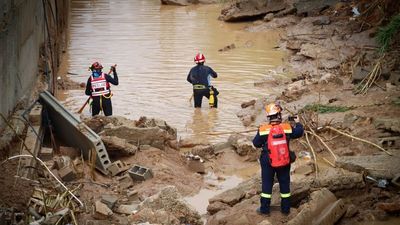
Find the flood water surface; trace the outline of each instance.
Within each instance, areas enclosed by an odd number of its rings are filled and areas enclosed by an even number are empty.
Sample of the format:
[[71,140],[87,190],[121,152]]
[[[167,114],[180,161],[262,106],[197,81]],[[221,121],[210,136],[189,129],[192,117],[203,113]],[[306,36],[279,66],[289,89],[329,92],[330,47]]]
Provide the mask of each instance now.
[[[69,34],[69,44],[62,64],[70,74],[70,78],[77,82],[86,82],[89,75],[88,67],[96,60],[102,63],[106,73],[111,65],[117,64],[120,85],[111,87],[114,94],[113,100],[113,114],[137,120],[140,116],[155,117],[165,120],[172,126],[178,128],[178,135],[183,138],[190,137],[208,138],[199,134],[206,132],[243,130],[244,128],[235,114],[239,109],[242,102],[258,98],[266,94],[268,90],[254,87],[253,82],[263,78],[268,70],[281,64],[283,53],[274,49],[278,35],[277,33],[250,33],[242,30],[249,23],[227,23],[217,20],[222,5],[200,5],[183,7],[161,5],[159,0],[131,0],[109,1],[104,0],[90,1],[72,0],[72,6]],[[186,80],[190,68],[194,66],[193,59],[197,52],[204,53],[207,65],[212,67],[218,74],[218,78],[211,81],[220,91],[218,109],[209,109],[207,100],[203,99],[203,109],[195,110],[189,100],[192,94],[192,87]],[[72,90],[62,94],[68,96],[64,101],[67,107],[76,112],[86,100],[83,90]],[[227,136],[211,136],[211,142],[226,140]],[[227,52],[218,50],[232,44],[236,46]],[[83,114],[91,115],[86,109]]]

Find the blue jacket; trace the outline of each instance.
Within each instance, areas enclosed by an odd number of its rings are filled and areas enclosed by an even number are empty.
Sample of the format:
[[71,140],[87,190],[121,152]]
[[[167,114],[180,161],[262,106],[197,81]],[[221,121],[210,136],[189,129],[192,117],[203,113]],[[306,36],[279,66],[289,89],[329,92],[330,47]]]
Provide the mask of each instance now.
[[187,77],[187,81],[192,84],[195,85],[197,84],[204,85],[207,87],[210,86],[209,79],[210,76],[214,78],[217,78],[217,73],[211,68],[205,65],[202,64],[198,64],[192,68],[191,69]]
[[[258,130],[257,133],[253,140],[253,145],[258,148],[263,148],[263,150],[269,152],[267,151],[268,143],[267,145],[268,135],[260,135]],[[288,138],[288,144],[290,139],[294,139],[299,138],[303,135],[304,131],[303,125],[300,123],[296,123],[294,127],[292,127],[292,133],[286,134],[287,140]]]

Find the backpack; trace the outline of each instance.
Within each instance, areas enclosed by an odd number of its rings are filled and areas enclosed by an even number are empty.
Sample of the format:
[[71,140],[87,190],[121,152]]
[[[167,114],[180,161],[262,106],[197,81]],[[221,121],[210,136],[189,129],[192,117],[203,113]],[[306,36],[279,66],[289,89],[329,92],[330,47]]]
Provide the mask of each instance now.
[[268,135],[268,142],[267,140],[269,153],[270,162],[272,167],[280,167],[288,165],[291,162],[289,154],[289,149],[286,137],[286,135],[283,129],[280,125],[274,125],[270,130],[269,134]]

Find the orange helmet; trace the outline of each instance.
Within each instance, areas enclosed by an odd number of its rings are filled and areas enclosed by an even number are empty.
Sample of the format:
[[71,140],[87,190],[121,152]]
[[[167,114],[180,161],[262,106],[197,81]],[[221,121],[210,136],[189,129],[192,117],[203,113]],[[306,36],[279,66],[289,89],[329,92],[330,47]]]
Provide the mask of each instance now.
[[272,103],[268,104],[265,108],[265,112],[266,111],[268,117],[276,115],[281,113],[282,109],[282,108],[279,103]]
[[94,62],[91,66],[90,68],[92,71],[95,70],[100,70],[104,67],[98,62]]
[[203,54],[199,53],[198,52],[194,58],[194,61],[196,64],[205,62],[205,56]]

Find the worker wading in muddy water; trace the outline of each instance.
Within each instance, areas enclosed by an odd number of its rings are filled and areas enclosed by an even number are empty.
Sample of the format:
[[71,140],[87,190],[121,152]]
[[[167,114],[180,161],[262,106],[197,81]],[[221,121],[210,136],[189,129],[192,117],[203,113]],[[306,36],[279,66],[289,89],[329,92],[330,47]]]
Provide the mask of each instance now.
[[294,127],[288,123],[282,123],[282,118],[281,114],[282,108],[278,103],[273,103],[266,106],[266,112],[269,123],[261,125],[256,135],[253,140],[253,145],[258,148],[262,147],[260,158],[262,185],[262,192],[260,198],[261,205],[256,211],[261,214],[269,215],[273,183],[275,175],[276,174],[279,182],[281,201],[281,212],[286,215],[290,213],[290,165],[295,159],[295,153],[289,150],[289,140],[301,137],[304,132],[303,126],[297,117],[294,117]]
[[211,78],[217,78],[217,73],[211,68],[205,65],[204,64],[205,60],[205,56],[199,52],[194,58],[194,61],[196,64],[190,71],[187,77],[187,81],[193,85],[194,107],[197,108],[201,108],[203,95],[204,96],[209,99],[209,104],[211,108],[217,108],[218,102],[217,96],[219,93],[216,88],[211,85]]
[[[118,76],[116,70],[116,65],[110,67],[110,72],[107,74],[102,72],[103,66],[99,62],[95,62],[91,65],[90,69],[92,73],[87,82],[85,94],[92,97],[92,102],[91,108],[92,112],[92,116],[98,115],[102,110],[105,116],[112,116],[112,104],[111,100],[112,94],[110,88],[110,83],[114,85],[118,85],[119,81],[118,80]],[[109,74],[113,71],[113,77]]]

